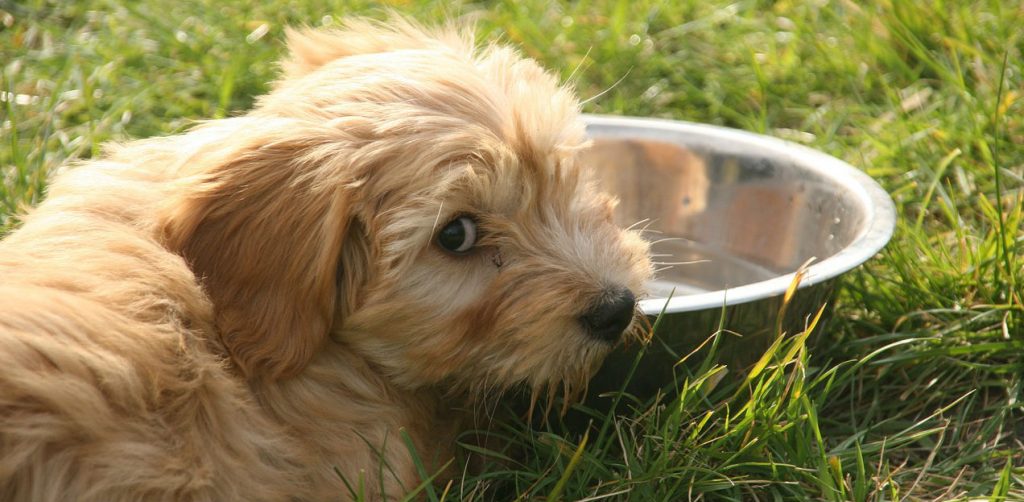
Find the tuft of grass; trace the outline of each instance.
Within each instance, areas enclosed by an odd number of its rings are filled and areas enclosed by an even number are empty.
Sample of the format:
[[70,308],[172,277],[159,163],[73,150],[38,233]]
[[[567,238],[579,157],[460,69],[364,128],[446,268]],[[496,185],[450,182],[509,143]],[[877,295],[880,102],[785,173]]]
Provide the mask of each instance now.
[[[829,324],[778,338],[751,372],[729,367],[713,332],[706,350],[679,365],[675,391],[658,400],[616,395],[614,413],[576,407],[594,423],[583,431],[555,422],[534,428],[514,420],[498,422],[490,433],[523,454],[514,455],[466,444],[465,448],[497,463],[483,474],[466,474],[448,487],[418,487],[431,500],[547,499],[554,500],[1024,500],[1023,311],[1020,290],[1024,193],[1024,9],[1014,0],[727,1],[589,0],[570,2],[520,0],[513,2],[389,2],[390,7],[430,22],[452,16],[478,19],[481,38],[513,43],[573,84],[591,112],[687,119],[766,133],[810,145],[861,167],[892,193],[900,218],[890,247],[845,280]],[[246,109],[274,77],[284,25],[329,25],[350,14],[384,15],[378,3],[361,1],[213,2],[0,0],[0,235],[17,225],[16,215],[45,196],[46,179],[69,162],[98,155],[101,143],[181,131],[197,119],[230,116]],[[353,494],[363,493],[362,480],[348,480]]]

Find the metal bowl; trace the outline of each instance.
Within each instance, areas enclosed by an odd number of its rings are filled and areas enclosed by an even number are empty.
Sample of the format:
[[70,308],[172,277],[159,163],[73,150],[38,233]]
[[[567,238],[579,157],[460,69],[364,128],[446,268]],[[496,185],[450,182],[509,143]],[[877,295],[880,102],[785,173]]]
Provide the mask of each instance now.
[[[844,162],[809,148],[766,136],[719,127],[675,121],[605,116],[586,116],[587,131],[593,142],[582,164],[595,171],[602,188],[621,199],[615,215],[620,226],[645,226],[659,270],[639,308],[652,318],[665,312],[640,379],[650,388],[668,384],[674,362],[722,327],[743,337],[729,336],[735,343],[720,345],[727,361],[739,366],[751,362],[774,336],[779,324],[791,333],[802,330],[807,318],[828,301],[838,277],[872,257],[889,241],[895,225],[895,210],[891,199],[871,178]],[[614,389],[623,364],[632,364],[636,349],[631,352],[616,351],[595,380],[598,389],[604,380]],[[808,263],[798,291],[786,310],[785,319],[777,320],[783,296],[799,268]]]

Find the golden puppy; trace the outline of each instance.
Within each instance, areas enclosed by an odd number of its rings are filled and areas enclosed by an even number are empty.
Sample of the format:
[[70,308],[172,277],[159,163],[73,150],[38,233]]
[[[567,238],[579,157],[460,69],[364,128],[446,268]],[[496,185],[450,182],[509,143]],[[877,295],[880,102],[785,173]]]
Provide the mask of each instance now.
[[482,397],[521,384],[535,390],[577,392],[623,333],[634,327],[635,296],[651,272],[644,241],[612,224],[613,200],[594,189],[575,160],[585,144],[576,98],[535,64],[504,47],[475,48],[471,37],[457,29],[429,31],[397,18],[388,26],[357,19],[341,30],[292,32],[283,77],[248,115],[205,123],[187,134],[122,144],[54,179],[49,196],[0,247],[0,500],[336,500],[352,497],[342,478],[371,500],[399,496],[421,484],[403,434],[433,469],[451,459],[465,411]]

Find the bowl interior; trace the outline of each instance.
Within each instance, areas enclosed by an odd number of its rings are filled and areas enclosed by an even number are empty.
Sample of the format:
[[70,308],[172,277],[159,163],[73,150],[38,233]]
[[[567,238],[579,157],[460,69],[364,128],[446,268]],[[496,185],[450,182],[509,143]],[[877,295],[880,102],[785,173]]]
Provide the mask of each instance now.
[[[789,280],[778,281],[814,257],[818,275],[836,275],[868,258],[889,239],[887,235],[875,249],[855,263],[834,264],[833,259],[866,238],[876,213],[871,196],[863,186],[865,177],[840,161],[808,149],[751,134],[691,124],[592,117],[587,128],[594,145],[584,156],[584,165],[596,172],[601,187],[621,199],[615,215],[620,226],[645,228],[659,272],[647,291],[654,299],[672,297],[681,300],[728,289],[741,288],[776,280],[775,292],[760,292],[764,297],[783,292]],[[827,270],[842,265],[845,270]]]

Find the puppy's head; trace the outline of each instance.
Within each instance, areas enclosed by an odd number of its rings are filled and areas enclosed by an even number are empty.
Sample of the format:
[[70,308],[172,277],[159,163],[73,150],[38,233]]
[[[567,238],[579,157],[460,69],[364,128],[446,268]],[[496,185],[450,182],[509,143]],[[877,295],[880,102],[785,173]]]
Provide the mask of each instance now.
[[613,199],[596,191],[578,160],[585,143],[576,98],[534,63],[503,47],[475,48],[472,39],[456,29],[430,33],[403,20],[394,20],[387,26],[361,21],[349,22],[344,30],[289,33],[290,57],[283,65],[286,74],[248,116],[212,123],[191,134],[204,144],[183,169],[183,197],[169,202],[164,235],[170,247],[182,253],[202,278],[215,305],[223,342],[238,365],[249,377],[275,378],[298,373],[319,350],[352,350],[398,385],[408,388],[431,386],[471,390],[525,383],[538,390],[555,384],[582,385],[612,346],[635,326],[635,300],[650,272],[646,245],[636,233],[617,228],[612,221]]

